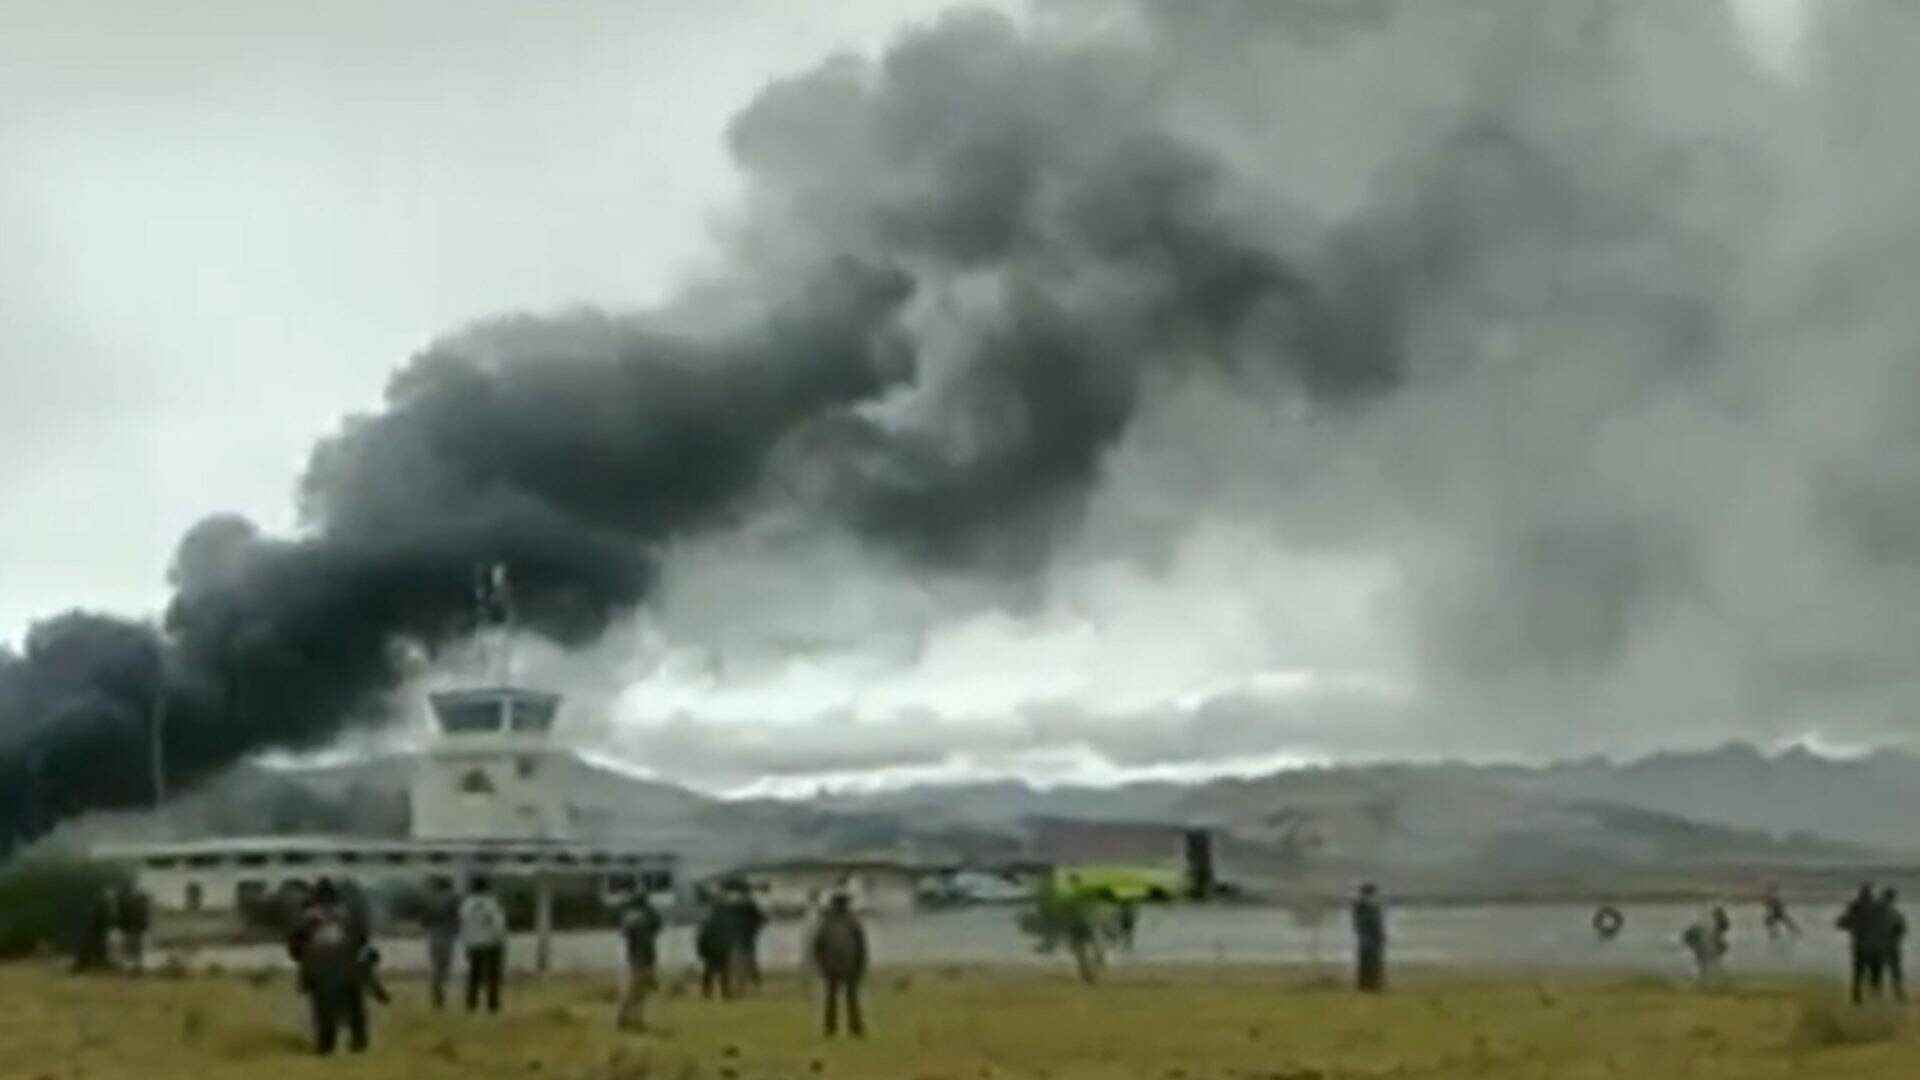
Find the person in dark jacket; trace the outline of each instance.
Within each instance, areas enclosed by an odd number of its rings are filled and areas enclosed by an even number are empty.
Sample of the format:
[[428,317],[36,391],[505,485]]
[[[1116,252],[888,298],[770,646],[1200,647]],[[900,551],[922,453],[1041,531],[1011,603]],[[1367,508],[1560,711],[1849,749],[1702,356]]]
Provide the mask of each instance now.
[[1904,915],[1898,910],[1898,892],[1890,887],[1882,892],[1880,899],[1881,916],[1883,921],[1882,963],[1885,974],[1896,1000],[1905,1003],[1903,951],[1907,925]]
[[301,987],[310,1000],[317,1053],[325,1056],[334,1052],[340,1027],[347,1027],[350,1050],[361,1053],[369,1045],[366,1002],[368,937],[364,922],[355,916],[331,880],[322,878],[314,886],[309,904],[289,936],[288,950],[298,967]]
[[701,991],[704,998],[712,998],[717,992],[724,1001],[733,998],[733,986],[730,965],[733,949],[731,924],[732,920],[727,903],[721,902],[711,903],[696,931],[695,940],[695,951],[701,966]]
[[1855,898],[1850,902],[1836,922],[1836,927],[1848,934],[1850,940],[1852,967],[1851,994],[1854,1003],[1859,1004],[1869,990],[1876,997],[1882,993],[1885,971],[1884,963],[1887,923],[1882,906],[1871,884],[1863,884]]
[[1387,939],[1384,911],[1375,885],[1369,883],[1362,885],[1352,907],[1351,914],[1356,946],[1356,981],[1358,989],[1364,992],[1379,992],[1385,989],[1385,958]]
[[72,970],[77,973],[93,972],[111,965],[112,935],[117,921],[116,896],[112,889],[104,889],[95,895],[82,914],[78,933],[74,944]]
[[832,899],[810,943],[810,951],[823,983],[825,993],[824,1032],[829,1038],[838,1034],[839,1004],[845,1003],[848,1033],[855,1038],[864,1038],[865,1028],[860,1002],[860,988],[869,967],[869,951],[865,931],[846,894],[838,893]]
[[619,926],[626,963],[625,980],[616,1019],[617,1028],[646,1031],[645,1003],[657,983],[658,939],[664,924],[644,891],[636,890],[622,912]]

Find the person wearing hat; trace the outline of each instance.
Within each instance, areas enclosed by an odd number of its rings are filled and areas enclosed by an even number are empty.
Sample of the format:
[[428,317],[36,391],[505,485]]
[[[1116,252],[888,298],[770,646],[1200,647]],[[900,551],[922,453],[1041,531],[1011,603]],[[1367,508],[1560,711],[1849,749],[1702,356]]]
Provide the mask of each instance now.
[[860,986],[868,970],[869,960],[868,942],[863,925],[852,909],[850,898],[844,891],[836,891],[813,936],[810,950],[825,992],[824,1031],[828,1037],[837,1036],[840,1004],[845,1003],[848,1033],[857,1039],[865,1036],[865,1026],[860,1004]]

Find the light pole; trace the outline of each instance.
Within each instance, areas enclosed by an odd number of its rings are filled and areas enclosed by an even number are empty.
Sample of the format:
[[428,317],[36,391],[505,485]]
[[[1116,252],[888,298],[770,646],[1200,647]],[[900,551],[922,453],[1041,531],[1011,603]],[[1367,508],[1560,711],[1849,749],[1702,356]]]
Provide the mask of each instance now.
[[167,648],[163,630],[156,628],[154,660],[154,680],[149,701],[149,748],[152,794],[155,814],[157,819],[166,799],[166,782],[164,752],[164,740],[167,717]]
[[150,715],[150,756],[152,791],[156,815],[162,810],[166,797],[164,751],[164,734],[167,715],[166,687],[163,675],[156,683],[152,695]]

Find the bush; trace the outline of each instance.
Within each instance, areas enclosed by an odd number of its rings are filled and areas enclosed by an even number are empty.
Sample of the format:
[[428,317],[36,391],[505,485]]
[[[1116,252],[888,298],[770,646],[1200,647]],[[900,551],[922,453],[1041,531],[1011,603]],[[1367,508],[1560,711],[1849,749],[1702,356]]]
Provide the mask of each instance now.
[[1099,933],[1100,901],[1090,894],[1066,892],[1043,886],[1036,892],[1031,906],[1020,914],[1018,924],[1022,932],[1035,939],[1036,951],[1049,954],[1064,945],[1075,960],[1077,973],[1083,982],[1094,983],[1106,961]]
[[1858,1006],[1840,1000],[1825,997],[1804,999],[1799,1006],[1792,1040],[1797,1049],[1817,1050],[1887,1041],[1897,1036],[1901,1017],[1897,1008],[1877,1001]]
[[78,941],[83,922],[102,890],[128,884],[127,875],[119,868],[75,857],[44,855],[19,859],[0,869],[0,959],[18,959],[44,949],[70,952]]

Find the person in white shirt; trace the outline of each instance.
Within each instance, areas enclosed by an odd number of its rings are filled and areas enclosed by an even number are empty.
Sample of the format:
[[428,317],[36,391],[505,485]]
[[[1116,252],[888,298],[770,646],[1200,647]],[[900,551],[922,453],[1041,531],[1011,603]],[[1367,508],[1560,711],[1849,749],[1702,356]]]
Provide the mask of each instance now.
[[477,1011],[484,993],[488,1011],[497,1014],[501,1007],[501,994],[508,930],[506,916],[497,899],[492,895],[489,881],[484,877],[476,877],[459,911],[460,940],[467,956],[468,968],[466,1005],[469,1012]]

